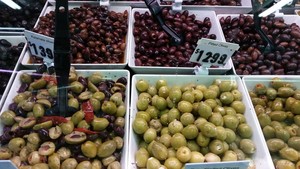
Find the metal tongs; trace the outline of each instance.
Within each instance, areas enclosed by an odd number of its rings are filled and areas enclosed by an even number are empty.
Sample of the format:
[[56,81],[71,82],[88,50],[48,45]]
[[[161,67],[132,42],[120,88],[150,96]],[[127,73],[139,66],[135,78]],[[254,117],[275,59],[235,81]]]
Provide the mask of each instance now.
[[254,16],[254,23],[256,31],[258,32],[261,37],[267,44],[267,45],[264,50],[264,53],[269,53],[275,50],[275,46],[274,42],[270,40],[270,39],[261,28],[261,17],[259,17],[259,13],[261,13],[263,8],[270,5],[272,2],[273,4],[273,0],[268,0],[270,1],[264,2],[262,5],[261,2],[258,0],[251,0],[252,4],[252,12]]
[[56,13],[55,20],[55,25],[54,48],[54,65],[58,87],[58,105],[59,115],[65,117],[68,111],[68,95],[67,91],[69,74],[70,70],[70,36],[69,31],[68,8],[68,0],[57,0],[56,2],[55,15]]
[[162,8],[160,6],[156,0],[145,0],[145,2],[152,15],[158,22],[161,27],[168,35],[171,39],[171,43],[175,45],[179,45],[183,43],[183,38],[174,31],[173,29],[166,25],[161,15]]

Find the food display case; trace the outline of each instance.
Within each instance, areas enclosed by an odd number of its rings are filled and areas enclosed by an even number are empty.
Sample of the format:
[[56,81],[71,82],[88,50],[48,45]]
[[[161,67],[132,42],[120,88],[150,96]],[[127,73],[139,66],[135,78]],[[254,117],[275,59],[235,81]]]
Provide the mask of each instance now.
[[[5,76],[0,75],[1,83],[6,86],[0,102],[0,168],[13,169],[37,168],[41,169],[68,168],[102,169],[185,169],[202,168],[213,169],[217,168],[264,169],[298,169],[300,165],[299,147],[300,143],[299,95],[300,51],[299,2],[294,1],[275,13],[262,18],[259,25],[263,33],[257,33],[258,27],[255,27],[251,0],[200,0],[176,2],[179,8],[173,8],[173,1],[157,0],[160,7],[149,9],[143,0],[126,1],[116,0],[104,3],[99,0],[83,1],[76,0],[68,2],[69,18],[71,64],[68,85],[58,90],[67,89],[67,105],[63,105],[67,112],[60,112],[57,85],[61,82],[55,74],[55,68],[42,66],[43,61],[30,53],[24,33],[24,29],[51,37],[55,37],[55,0],[27,2],[19,0],[14,1],[22,7],[20,11],[11,9],[1,8],[0,15],[0,39],[5,39],[13,45],[23,42],[25,47],[17,53],[12,67],[0,68],[0,72],[11,72],[13,76],[5,83]],[[223,66],[207,65],[201,66],[199,54],[197,63],[189,62],[190,57],[199,47],[197,41],[202,38],[206,38],[217,43],[234,43],[240,47]],[[5,41],[0,41],[0,65],[13,62],[10,58],[6,59]],[[181,38],[183,44],[171,43],[174,37],[159,25],[167,26]],[[273,52],[267,51],[264,34],[276,45]],[[273,2],[256,0],[261,4],[271,2],[267,7],[273,6]],[[153,13],[162,17],[158,25]],[[211,52],[217,52],[218,48],[211,48]],[[17,35],[11,31],[18,31]]]

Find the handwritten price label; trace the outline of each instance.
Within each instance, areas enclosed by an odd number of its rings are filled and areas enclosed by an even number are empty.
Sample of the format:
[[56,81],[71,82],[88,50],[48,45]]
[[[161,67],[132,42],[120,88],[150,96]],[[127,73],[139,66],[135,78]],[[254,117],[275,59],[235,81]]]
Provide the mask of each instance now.
[[26,39],[27,39],[28,45],[29,51],[30,49],[31,54],[41,58],[47,63],[53,63],[54,57],[54,38],[49,37],[44,35],[39,34],[31,31],[25,30],[24,34]]
[[191,62],[195,62],[199,63],[203,65],[207,65],[209,67],[210,65],[217,66],[224,66],[235,51],[239,49],[239,45],[238,44],[223,42],[220,41],[203,38],[197,41],[198,45],[194,51],[190,59]]
[[249,167],[250,161],[235,161],[233,162],[220,162],[202,163],[188,163],[185,165],[185,169],[247,169]]

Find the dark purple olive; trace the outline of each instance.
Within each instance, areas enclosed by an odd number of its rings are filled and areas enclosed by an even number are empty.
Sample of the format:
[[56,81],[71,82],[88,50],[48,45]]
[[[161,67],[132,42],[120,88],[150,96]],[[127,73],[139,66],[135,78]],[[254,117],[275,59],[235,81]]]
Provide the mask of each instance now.
[[114,126],[114,128],[113,128],[115,133],[117,133],[115,134],[121,137],[125,136],[124,135],[124,129],[122,127],[118,126]]
[[39,137],[43,142],[48,141],[52,138],[49,137],[49,131],[47,129],[41,128],[43,129],[39,129],[37,132],[39,136]]
[[22,83],[17,92],[20,93],[22,93],[26,91],[29,86],[27,83]]
[[83,161],[90,161],[90,158],[87,157],[82,154],[76,154],[78,155],[74,155],[74,157],[78,163],[82,162]]
[[98,88],[101,92],[102,91],[108,90],[108,88],[107,84],[103,81],[99,83]]
[[20,107],[18,107],[15,112],[16,114],[16,116],[20,116],[25,118],[27,116],[27,112]]
[[79,77],[78,78],[78,82],[80,82],[84,87],[83,91],[84,90],[86,90],[84,89],[88,86],[87,81],[87,79],[81,76]]
[[98,137],[99,139],[99,134],[91,134],[87,135],[87,140],[91,141],[95,141]]
[[106,114],[107,115],[102,116],[105,118],[111,123],[114,123],[115,119],[115,116]]
[[127,79],[124,77],[122,77],[116,80],[118,81],[115,82],[119,83],[122,83],[123,85],[127,85]]
[[16,134],[13,134],[17,137],[24,137],[22,136],[26,135],[30,133],[30,130],[28,129],[20,129],[22,128],[18,129],[14,132]]
[[8,109],[14,112],[16,112],[18,104],[16,103],[12,103],[10,104]]

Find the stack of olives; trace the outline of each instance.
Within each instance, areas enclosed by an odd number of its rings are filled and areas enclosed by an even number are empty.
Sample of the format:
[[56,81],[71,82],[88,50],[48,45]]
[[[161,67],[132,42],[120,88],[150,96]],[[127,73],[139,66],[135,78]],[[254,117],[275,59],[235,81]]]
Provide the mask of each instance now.
[[242,100],[242,94],[237,88],[237,82],[228,80],[216,80],[209,86],[199,84],[191,83],[180,86],[176,85],[172,86],[168,85],[166,80],[159,80],[152,86],[149,81],[140,78],[136,83],[136,88],[139,93],[136,104],[137,110],[132,126],[133,130],[141,139],[135,157],[137,167],[150,169],[165,168],[180,169],[187,163],[234,161],[248,159],[256,152],[256,147],[254,143],[251,139],[252,135],[252,129],[246,122],[244,114],[245,110],[245,106]]
[[13,103],[9,105],[9,109],[1,112],[1,124],[4,124],[3,133],[0,137],[0,160],[5,160],[10,159],[18,168],[25,169],[58,169],[62,168],[67,169],[99,169],[103,168],[112,169],[121,169],[120,159],[122,154],[126,107],[125,103],[125,95],[127,80],[125,77],[121,77],[115,81],[106,79],[99,73],[93,73],[87,77],[81,77],[72,67],[69,76],[68,101],[68,113],[67,117],[61,117],[55,109],[57,106],[57,88],[55,75],[43,74],[34,74],[24,73],[20,75],[21,86],[17,94],[13,99]]
[[278,78],[273,78],[271,81],[269,87],[261,83],[255,85],[254,90],[249,92],[257,116],[265,138],[267,140],[267,144],[274,163],[277,169],[296,169],[300,168],[300,90],[295,87],[292,83],[284,81]]

